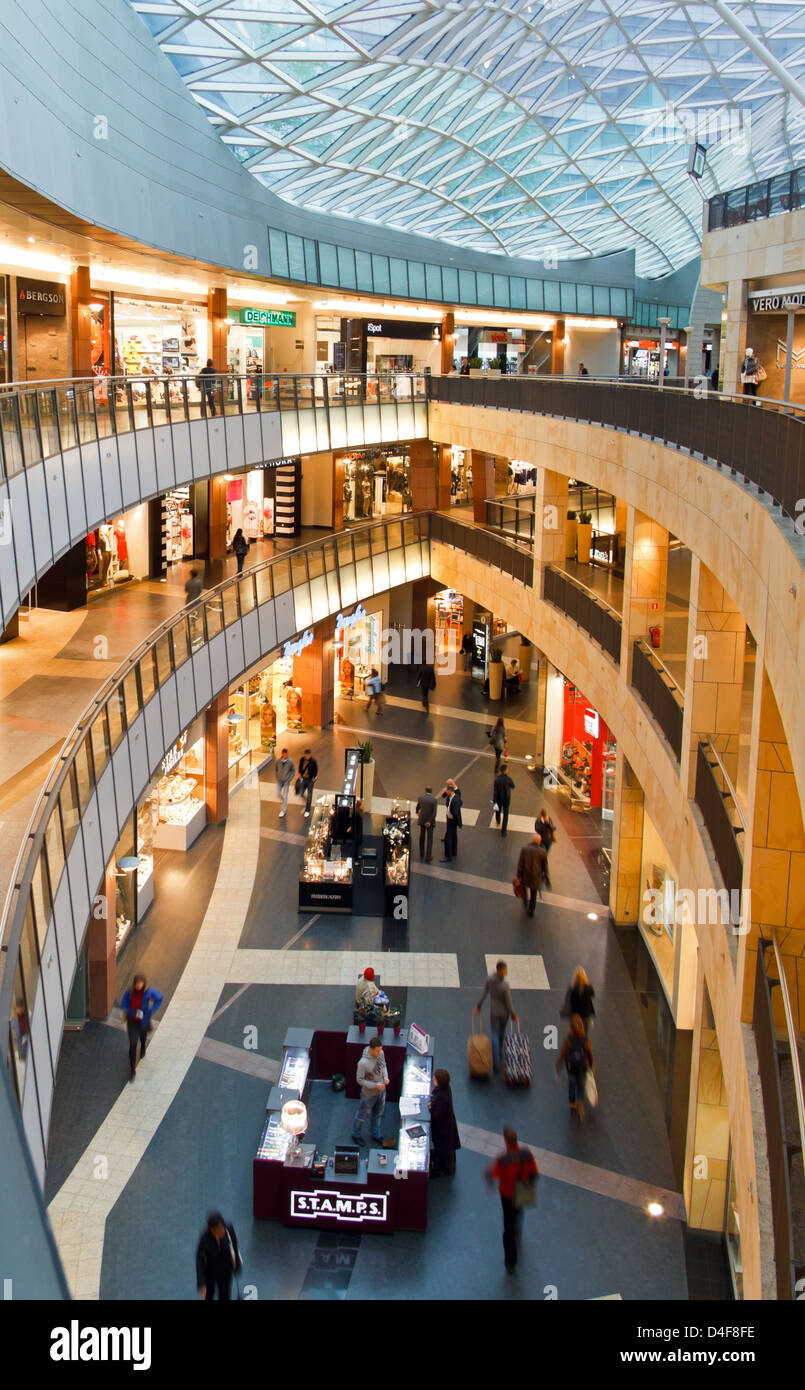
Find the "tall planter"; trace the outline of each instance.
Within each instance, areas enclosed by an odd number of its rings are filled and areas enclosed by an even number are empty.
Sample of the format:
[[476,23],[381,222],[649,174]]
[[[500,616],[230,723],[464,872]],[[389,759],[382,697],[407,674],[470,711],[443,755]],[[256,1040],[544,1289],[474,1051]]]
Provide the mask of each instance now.
[[592,528],[591,523],[579,521],[577,525],[577,558],[579,563],[590,563],[590,558]]
[[362,799],[364,812],[368,813],[372,811],[372,805],[373,787],[375,767],[375,760],[371,759],[369,762],[363,763],[362,767],[363,775],[363,794]]
[[498,700],[502,698],[502,693],[504,669],[502,661],[490,661],[488,668],[489,690],[489,696],[490,700]]
[[518,655],[520,671],[523,682],[528,681],[530,677],[531,667],[531,663],[533,647],[530,643],[521,643],[518,651]]

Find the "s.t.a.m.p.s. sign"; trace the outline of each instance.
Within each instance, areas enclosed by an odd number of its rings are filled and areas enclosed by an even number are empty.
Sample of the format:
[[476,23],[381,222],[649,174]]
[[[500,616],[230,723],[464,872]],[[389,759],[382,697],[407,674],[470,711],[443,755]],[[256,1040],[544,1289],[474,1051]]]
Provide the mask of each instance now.
[[317,1190],[310,1191],[291,1191],[290,1217],[312,1219],[328,1217],[339,1222],[347,1223],[386,1222],[388,1197],[386,1193],[347,1193],[336,1190]]

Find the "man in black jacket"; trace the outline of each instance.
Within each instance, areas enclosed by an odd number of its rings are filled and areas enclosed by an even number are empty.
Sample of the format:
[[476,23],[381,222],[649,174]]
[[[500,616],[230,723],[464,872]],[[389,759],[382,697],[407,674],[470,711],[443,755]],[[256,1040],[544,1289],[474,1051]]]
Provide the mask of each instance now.
[[202,400],[203,414],[208,408],[212,416],[216,416],[215,401],[215,396],[218,374],[214,366],[212,358],[208,358],[205,367],[201,369],[197,383],[202,393]]
[[196,1256],[197,1285],[200,1298],[205,1301],[213,1301],[217,1290],[219,1300],[229,1301],[231,1296],[231,1286],[233,1274],[243,1267],[234,1226],[225,1222],[221,1212],[213,1211],[208,1214],[206,1228],[199,1241]]
[[416,684],[420,689],[420,696],[422,704],[426,712],[429,712],[429,701],[430,691],[436,688],[436,679],[433,666],[429,663],[423,663],[420,667],[417,674]]
[[312,756],[310,748],[306,748],[298,766],[298,772],[301,782],[300,795],[306,795],[306,808],[304,814],[305,818],[310,817],[313,792],[318,775],[318,767],[317,760]]
[[424,795],[419,798],[416,804],[416,813],[420,829],[419,847],[420,851],[420,859],[424,858],[425,862],[430,863],[432,858],[433,831],[436,820],[437,802],[431,787],[426,786]]
[[441,795],[446,804],[446,831],[443,843],[445,847],[445,857],[439,861],[443,863],[455,861],[457,855],[457,831],[462,825],[461,809],[462,803],[461,793],[453,779],[448,779]]
[[502,762],[493,784],[493,800],[495,807],[495,820],[497,825],[501,826],[501,835],[506,837],[510,806],[511,794],[516,785],[508,774],[508,763]]

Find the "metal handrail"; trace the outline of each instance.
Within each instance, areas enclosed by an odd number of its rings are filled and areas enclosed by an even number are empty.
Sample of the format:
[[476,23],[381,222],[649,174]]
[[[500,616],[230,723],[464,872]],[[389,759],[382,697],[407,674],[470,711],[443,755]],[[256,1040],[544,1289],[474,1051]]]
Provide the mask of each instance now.
[[800,1159],[805,1172],[805,1095],[803,1091],[803,1080],[799,1057],[797,1037],[792,1007],[777,936],[776,928],[771,926],[771,937],[778,973],[778,980],[786,1023],[786,1028],[791,1059],[800,1138]]
[[622,626],[623,616],[592,588],[583,584],[560,565],[556,564],[551,564],[546,567],[557,573],[567,582],[593,600]]
[[643,639],[636,639],[635,645],[639,646],[643,655],[649,658],[657,671],[663,678],[672,694],[684,705],[684,692],[665,664],[652,647]]
[[732,802],[741,825],[735,828],[735,833],[746,833],[746,822],[732,781],[720,755],[710,739],[700,739],[706,750],[707,756],[712,755],[715,759],[719,770],[726,785],[726,794]]

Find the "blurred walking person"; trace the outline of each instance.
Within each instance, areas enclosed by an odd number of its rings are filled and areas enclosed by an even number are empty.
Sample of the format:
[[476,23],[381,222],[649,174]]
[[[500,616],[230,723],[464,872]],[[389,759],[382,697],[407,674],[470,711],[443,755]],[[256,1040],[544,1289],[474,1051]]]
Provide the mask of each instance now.
[[456,1152],[461,1146],[458,1128],[454,1113],[449,1071],[439,1068],[434,1073],[435,1086],[429,1101],[429,1107],[431,1122],[431,1141],[432,1145],[430,1171],[432,1178],[443,1175],[454,1176],[456,1167]]
[[514,1274],[517,1265],[522,1209],[516,1202],[518,1184],[534,1185],[540,1175],[533,1153],[528,1149],[520,1147],[516,1130],[509,1125],[502,1130],[506,1148],[483,1175],[489,1188],[496,1184],[500,1195],[503,1217],[503,1236],[504,1260],[507,1273]]
[[157,990],[148,986],[145,977],[140,974],[134,977],[131,987],[126,990],[121,1001],[121,1008],[126,1022],[129,1044],[130,1082],[135,1081],[138,1045],[140,1054],[140,1061],[144,1059],[149,1034],[152,1030],[152,1016],[163,1000],[163,995]]
[[487,733],[488,740],[495,753],[495,776],[498,772],[501,760],[502,760],[507,743],[507,739],[505,725],[502,717],[498,717],[494,725]]
[[531,843],[521,847],[515,876],[525,890],[522,899],[524,908],[529,916],[534,917],[537,898],[541,891],[544,869],[547,858],[545,850],[540,845],[539,836],[535,834],[532,838]]
[[283,748],[275,766],[275,779],[280,797],[281,807],[279,818],[285,818],[287,811],[288,796],[294,775],[294,764],[288,753],[287,748]]
[[594,1071],[594,1057],[589,1039],[585,1034],[584,1024],[579,1014],[573,1014],[570,1019],[569,1031],[565,1039],[555,1066],[557,1080],[563,1063],[567,1071],[570,1112],[582,1121],[584,1117],[584,1090],[587,1071]]
[[206,1227],[199,1241],[196,1254],[196,1274],[199,1296],[204,1301],[214,1301],[216,1293],[220,1301],[230,1301],[232,1278],[243,1266],[233,1223],[226,1223],[221,1213],[214,1210],[208,1214]]
[[496,825],[501,826],[501,835],[506,837],[511,799],[511,793],[515,788],[515,784],[508,774],[508,766],[507,762],[501,762],[493,783],[493,799]]
[[503,1039],[510,1019],[514,1022],[520,1022],[512,1004],[510,987],[507,980],[508,967],[504,960],[497,960],[495,972],[487,978],[483,993],[476,1006],[475,1013],[480,1016],[483,1003],[488,994],[490,1001],[490,1027],[494,1072],[499,1071]]
[[576,1014],[582,1019],[587,1036],[592,1031],[595,1014],[593,999],[595,992],[583,968],[579,965],[574,972],[571,983],[568,987],[560,1016],[564,1018],[569,1018]]

